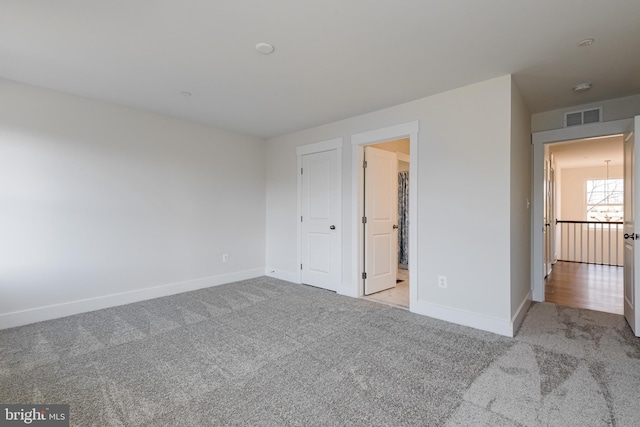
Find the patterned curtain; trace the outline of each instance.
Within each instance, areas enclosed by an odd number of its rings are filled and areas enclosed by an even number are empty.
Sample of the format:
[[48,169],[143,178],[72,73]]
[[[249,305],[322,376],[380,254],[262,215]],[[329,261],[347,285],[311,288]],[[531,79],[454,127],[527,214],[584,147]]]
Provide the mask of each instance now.
[[398,174],[398,244],[399,246],[398,261],[401,267],[407,269],[408,267],[409,253],[408,255],[409,247],[409,171],[405,171]]

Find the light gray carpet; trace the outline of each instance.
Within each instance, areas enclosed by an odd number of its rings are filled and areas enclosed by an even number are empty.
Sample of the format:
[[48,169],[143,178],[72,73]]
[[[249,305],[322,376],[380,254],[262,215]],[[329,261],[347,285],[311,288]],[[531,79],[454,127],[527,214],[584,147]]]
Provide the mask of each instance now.
[[268,278],[261,278],[6,330],[0,332],[0,403],[69,403],[72,425],[83,426],[317,426],[367,425],[378,426],[523,426],[640,426],[640,345],[621,316],[561,307],[551,304],[533,304],[515,340],[439,321],[381,304],[339,296],[327,291]]

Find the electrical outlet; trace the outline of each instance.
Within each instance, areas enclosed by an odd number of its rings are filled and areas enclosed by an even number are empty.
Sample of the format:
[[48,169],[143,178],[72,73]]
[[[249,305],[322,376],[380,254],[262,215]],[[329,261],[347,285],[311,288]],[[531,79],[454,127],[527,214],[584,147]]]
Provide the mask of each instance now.
[[447,277],[445,276],[438,276],[438,286],[441,288],[447,288],[448,286]]
[[227,254],[223,254],[222,257],[222,261],[223,263],[227,263],[229,259],[229,255]]

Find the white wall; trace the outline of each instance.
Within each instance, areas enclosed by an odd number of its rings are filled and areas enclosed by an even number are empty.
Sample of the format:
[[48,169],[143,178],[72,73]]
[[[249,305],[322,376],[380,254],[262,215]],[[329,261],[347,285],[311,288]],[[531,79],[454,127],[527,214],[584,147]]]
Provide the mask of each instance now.
[[603,109],[602,117],[604,122],[619,120],[633,117],[640,114],[640,95],[635,95],[607,100],[599,102],[583,104],[561,109],[538,113],[531,116],[531,120],[532,132],[538,132],[556,129],[562,129],[564,126],[564,114],[568,112],[577,111],[591,108],[602,107]]
[[[261,275],[264,271],[265,235],[265,188],[264,141],[179,120],[7,81],[0,80],[0,274],[0,328],[24,323]],[[221,263],[222,253],[229,253],[229,263]]]
[[410,169],[410,162],[398,161],[398,172],[408,172]]
[[514,320],[516,328],[523,319],[531,297],[531,211],[530,207],[532,186],[532,170],[531,117],[518,88],[512,81],[511,92],[511,160],[510,180],[511,202],[510,232],[511,246],[511,316],[520,316]]
[[[512,164],[518,174],[528,175],[522,168],[528,156],[522,146],[527,125],[520,123],[526,114],[521,103],[511,104],[511,76],[505,76],[357,117],[267,140],[267,270],[280,277],[295,277],[296,267],[296,146],[341,137],[347,142],[343,150],[343,218],[342,222],[343,256],[343,288],[352,287],[351,233],[351,148],[349,144],[351,134],[419,120],[418,235],[418,299],[422,305],[420,311],[448,320],[506,334],[512,325],[511,282],[512,250],[520,251],[528,257],[529,252],[528,237],[511,238],[511,216],[516,215],[517,228],[521,228],[524,215],[522,206],[526,199],[522,191],[529,178],[521,176],[511,192]],[[514,278],[525,281],[517,285],[517,290],[529,284],[522,265]],[[437,275],[447,275],[449,286],[446,290],[437,286]],[[512,113],[519,121],[512,130]],[[513,134],[518,139],[512,144]]]

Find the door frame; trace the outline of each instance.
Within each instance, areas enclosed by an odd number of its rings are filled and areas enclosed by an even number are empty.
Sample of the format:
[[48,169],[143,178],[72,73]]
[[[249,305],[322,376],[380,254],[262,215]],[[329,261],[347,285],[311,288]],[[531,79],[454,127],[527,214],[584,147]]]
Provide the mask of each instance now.
[[544,271],[545,279],[551,272],[555,257],[554,258],[555,251],[554,242],[556,237],[556,233],[554,225],[555,221],[555,172],[553,168],[554,163],[553,158],[552,152],[547,160],[545,157],[545,171],[544,176],[545,182],[544,186],[545,206],[543,210],[546,224],[552,224],[543,231],[544,241]]
[[[336,182],[338,198],[337,203],[337,216],[335,224],[337,228],[336,238],[338,239],[338,243],[339,253],[337,254],[338,260],[338,271],[339,283],[336,283],[335,290],[339,292],[342,287],[342,157],[343,137],[296,147],[297,163],[297,168],[296,172],[297,178],[297,218],[300,218],[302,214],[302,176],[300,172],[302,167],[302,156],[310,154],[315,154],[330,151],[335,151],[336,159]],[[300,220],[297,220],[297,265],[302,265],[302,225]],[[301,269],[296,268],[297,283],[302,283],[301,275],[302,275]]]
[[410,311],[414,311],[418,298],[418,247],[417,243],[418,215],[418,146],[419,121],[413,121],[359,133],[351,135],[352,156],[352,282],[346,294],[356,297],[364,297],[364,284],[362,276],[364,261],[362,244],[364,237],[361,221],[364,214],[363,164],[364,158],[364,146],[405,138],[409,137],[410,143],[410,204],[409,215],[411,219],[409,227],[409,265]]
[[545,144],[613,135],[622,134],[632,122],[632,118],[572,127],[532,133],[533,159],[531,230],[531,278],[532,300],[540,302],[545,301],[544,262],[544,238],[543,234],[544,224],[543,220],[544,212],[544,163],[545,159],[544,150]]

